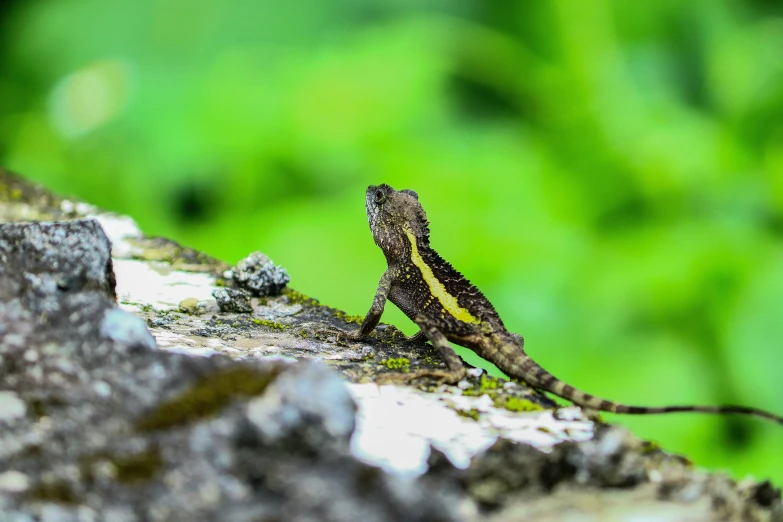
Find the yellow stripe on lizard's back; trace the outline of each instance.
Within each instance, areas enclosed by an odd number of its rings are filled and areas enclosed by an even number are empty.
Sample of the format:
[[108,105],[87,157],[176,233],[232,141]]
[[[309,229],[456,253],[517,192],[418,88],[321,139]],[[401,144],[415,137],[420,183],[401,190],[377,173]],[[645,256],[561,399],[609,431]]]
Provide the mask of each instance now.
[[433,274],[432,270],[422,258],[419,253],[414,234],[407,228],[405,232],[411,244],[411,259],[415,266],[421,271],[423,279],[429,288],[431,293],[441,304],[444,309],[456,319],[466,323],[477,324],[481,321],[474,316],[466,309],[460,306],[457,299],[451,294],[447,290],[438,278]]

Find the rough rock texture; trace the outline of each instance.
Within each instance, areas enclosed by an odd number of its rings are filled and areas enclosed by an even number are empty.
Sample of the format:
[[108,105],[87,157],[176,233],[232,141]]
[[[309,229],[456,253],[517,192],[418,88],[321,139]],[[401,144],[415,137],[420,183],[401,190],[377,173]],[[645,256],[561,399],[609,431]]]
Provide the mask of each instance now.
[[253,311],[249,294],[246,291],[229,288],[221,288],[213,291],[212,295],[216,300],[221,312],[236,313],[249,313]]
[[66,242],[61,227],[35,224],[4,225],[0,231],[0,243],[28,235],[47,247],[44,252],[36,249],[5,259],[0,282],[0,373],[3,377],[0,406],[0,511],[10,520],[185,520],[457,520],[457,514],[444,488],[428,487],[383,472],[351,457],[348,444],[354,425],[355,406],[338,375],[317,363],[235,363],[226,357],[196,358],[159,351],[141,319],[116,307],[107,288],[58,285],[59,269],[46,273],[42,258],[55,267],[73,267],[85,256],[72,245],[93,243],[96,251],[108,252],[109,242],[95,234],[94,222],[71,222]]
[[[124,287],[139,288],[154,279],[189,294],[165,299],[147,289],[117,306],[108,239],[94,220],[0,225],[0,521],[46,521],[225,520],[230,521],[381,520],[692,521],[735,520],[783,522],[780,490],[767,482],[746,481],[739,484],[723,475],[704,472],[619,428],[600,424],[591,441],[558,443],[548,452],[502,438],[475,456],[467,469],[457,469],[438,449],[431,452],[428,471],[418,478],[403,478],[357,459],[350,442],[362,417],[345,384],[374,380],[381,373],[439,365],[423,343],[405,342],[397,329],[381,324],[374,339],[362,344],[343,341],[338,334],[361,321],[285,287],[280,296],[247,298],[235,288],[225,288],[225,302],[244,304],[218,312],[217,303],[208,299],[225,264],[164,239],[148,239],[114,215],[114,268],[125,270]],[[77,218],[96,209],[61,199],[0,170],[0,221]],[[435,400],[491,398],[488,408],[516,406],[515,412],[552,408],[554,403],[524,385],[486,379],[474,371],[454,396],[433,385]],[[462,410],[465,423],[486,424],[485,409]],[[280,289],[288,277],[261,270]],[[173,303],[159,310],[139,295]],[[255,273],[267,263],[257,257]],[[407,411],[393,422],[406,423]]]
[[[458,481],[462,490],[478,503],[486,518],[494,522],[520,520],[619,521],[623,520],[692,521],[727,520],[772,521],[783,520],[780,491],[767,482],[748,482],[739,485],[724,475],[694,470],[683,458],[671,455],[634,437],[626,430],[618,427],[602,426],[592,440],[578,443],[566,442],[557,446],[549,454],[501,439],[483,455],[475,459],[467,470],[453,472],[445,465],[445,474]],[[433,466],[432,474],[443,473]]]
[[[16,271],[23,268],[24,278],[34,287],[52,283],[62,290],[96,289],[115,299],[115,277],[112,267],[111,246],[98,221],[88,219],[68,222],[16,224],[0,224],[0,276],[12,276],[17,279],[23,274]],[[64,250],[68,251],[67,257],[60,254]]]
[[271,259],[261,252],[254,252],[247,257],[239,261],[232,274],[232,279],[238,287],[246,289],[253,295],[259,297],[278,295],[291,279],[285,269],[274,264]]

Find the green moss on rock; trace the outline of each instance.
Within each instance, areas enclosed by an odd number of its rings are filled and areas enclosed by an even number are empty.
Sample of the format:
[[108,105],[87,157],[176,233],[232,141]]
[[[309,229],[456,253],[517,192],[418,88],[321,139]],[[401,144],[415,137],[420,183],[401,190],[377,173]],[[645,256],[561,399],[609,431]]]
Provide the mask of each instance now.
[[286,287],[281,293],[286,296],[291,304],[300,304],[308,306],[319,306],[319,301],[293,289]]
[[335,310],[335,317],[340,320],[344,321],[346,323],[352,323],[361,325],[364,319],[362,316],[354,315],[350,315],[340,310]]
[[494,398],[494,405],[499,408],[503,408],[515,412],[520,412],[543,411],[543,407],[529,400],[514,396],[503,396]]
[[221,370],[201,378],[192,386],[177,396],[163,402],[154,410],[137,422],[136,427],[139,431],[145,432],[161,430],[184,425],[213,415],[221,410],[235,397],[250,397],[262,394],[279,373],[279,367],[275,366],[265,370],[248,367],[237,367]]
[[383,360],[379,363],[392,370],[405,370],[409,369],[410,365],[410,361],[408,358],[399,358],[391,358]]
[[68,484],[64,482],[59,481],[57,482],[40,484],[27,492],[26,496],[29,500],[71,505],[77,504],[79,501],[76,495]]
[[497,390],[502,388],[502,385],[497,378],[491,377],[486,374],[482,374],[480,378],[480,391],[485,392],[489,390]]
[[126,483],[138,483],[145,482],[153,478],[162,467],[163,463],[159,450],[156,448],[139,454],[126,456],[116,456],[109,459],[116,469],[116,477],[119,482]]
[[269,320],[265,320],[256,318],[252,321],[257,325],[264,326],[272,329],[284,331],[289,329],[291,325],[287,325]]
[[660,451],[662,449],[659,443],[655,441],[645,440],[641,442],[641,453],[647,455]]
[[458,415],[463,417],[472,419],[473,420],[478,421],[480,417],[480,413],[478,409],[473,408],[468,410],[457,409],[455,410]]

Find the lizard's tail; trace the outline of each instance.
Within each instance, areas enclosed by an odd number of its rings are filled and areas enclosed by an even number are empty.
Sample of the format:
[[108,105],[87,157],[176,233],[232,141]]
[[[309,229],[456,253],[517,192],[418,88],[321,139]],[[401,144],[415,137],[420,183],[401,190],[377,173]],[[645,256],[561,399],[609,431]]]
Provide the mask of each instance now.
[[737,414],[748,415],[768,419],[783,425],[783,417],[779,416],[767,411],[755,408],[735,405],[717,405],[713,406],[691,405],[666,406],[660,407],[633,406],[607,400],[588,394],[565,383],[544,369],[522,350],[520,346],[515,346],[513,351],[509,350],[505,353],[504,362],[508,362],[509,366],[505,368],[499,365],[500,369],[510,375],[517,376],[532,386],[551,393],[584,408],[615,413],[639,415],[646,414],[659,414],[681,412],[695,412],[719,414]]

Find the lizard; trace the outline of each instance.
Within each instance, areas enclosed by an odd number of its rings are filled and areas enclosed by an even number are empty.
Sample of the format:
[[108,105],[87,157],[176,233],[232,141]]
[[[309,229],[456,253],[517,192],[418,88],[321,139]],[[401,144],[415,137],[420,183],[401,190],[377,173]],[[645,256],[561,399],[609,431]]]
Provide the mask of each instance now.
[[358,330],[348,333],[348,338],[355,341],[366,339],[379,323],[387,301],[391,301],[420,328],[418,333],[406,339],[413,341],[428,340],[437,350],[447,365],[445,370],[420,370],[396,376],[407,382],[424,377],[434,378],[444,383],[454,384],[465,378],[467,372],[462,361],[451,346],[451,342],[473,350],[482,358],[493,363],[508,376],[587,409],[622,414],[660,414],[678,412],[726,413],[741,414],[764,418],[783,424],[783,417],[761,409],[735,405],[633,406],[600,398],[577,389],[554,376],[533,360],[524,350],[524,337],[508,331],[494,307],[478,288],[439,255],[430,245],[428,219],[416,192],[408,189],[398,191],[385,184],[367,187],[365,202],[369,225],[375,242],[385,255],[387,267],[380,280],[371,306]]

